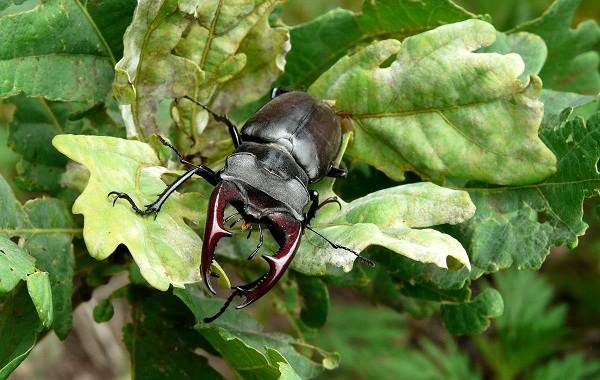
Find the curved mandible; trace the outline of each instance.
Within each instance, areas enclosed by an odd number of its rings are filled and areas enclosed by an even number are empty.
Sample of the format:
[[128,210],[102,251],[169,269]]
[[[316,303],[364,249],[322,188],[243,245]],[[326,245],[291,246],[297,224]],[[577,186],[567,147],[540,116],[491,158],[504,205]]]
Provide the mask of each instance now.
[[226,181],[222,181],[216,185],[210,197],[207,215],[201,258],[201,274],[204,282],[209,290],[214,294],[216,293],[209,280],[209,276],[211,272],[211,265],[213,261],[217,244],[220,239],[224,237],[231,237],[232,233],[226,230],[223,221],[224,211],[227,204],[233,200],[241,200],[239,190],[233,183]]
[[262,256],[269,265],[269,271],[257,280],[249,284],[241,286],[235,288],[237,293],[245,297],[244,302],[236,307],[238,309],[244,308],[257,300],[266,294],[279,280],[285,272],[296,253],[299,247],[303,229],[302,223],[296,219],[290,214],[283,212],[277,212],[267,215],[269,229],[280,247],[277,253],[272,256]]

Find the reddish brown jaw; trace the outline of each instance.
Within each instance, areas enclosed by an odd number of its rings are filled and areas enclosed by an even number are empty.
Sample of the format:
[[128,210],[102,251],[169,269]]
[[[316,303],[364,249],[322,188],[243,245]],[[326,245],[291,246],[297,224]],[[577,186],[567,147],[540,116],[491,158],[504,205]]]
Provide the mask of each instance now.
[[[269,265],[269,271],[254,282],[234,288],[234,292],[227,302],[228,305],[234,295],[245,296],[244,302],[236,307],[239,309],[245,307],[262,297],[276,284],[285,272],[292,260],[298,249],[303,229],[302,223],[286,212],[274,212],[266,216],[266,224],[280,247],[279,251],[273,256],[262,256]],[[232,201],[240,203],[244,201],[236,185],[226,180],[217,184],[210,197],[201,260],[201,272],[204,283],[212,293],[216,293],[210,282],[211,265],[214,258],[216,246],[220,238],[232,236],[231,232],[226,230],[223,221],[225,207]]]
[[236,290],[245,297],[244,302],[236,307],[238,309],[244,308],[257,300],[266,294],[279,280],[285,272],[291,262],[297,251],[299,246],[303,229],[301,222],[293,218],[290,214],[279,212],[268,215],[270,230],[280,246],[279,251],[273,256],[262,255],[269,265],[269,271],[264,275],[254,282],[243,286],[237,287]]
[[216,186],[211,195],[209,202],[201,259],[201,272],[203,280],[210,291],[214,294],[216,293],[209,280],[211,269],[211,265],[214,258],[216,246],[219,240],[224,237],[229,237],[233,234],[226,230],[223,224],[224,209],[230,201],[239,198],[239,193],[236,187],[232,183],[226,182],[219,182]]

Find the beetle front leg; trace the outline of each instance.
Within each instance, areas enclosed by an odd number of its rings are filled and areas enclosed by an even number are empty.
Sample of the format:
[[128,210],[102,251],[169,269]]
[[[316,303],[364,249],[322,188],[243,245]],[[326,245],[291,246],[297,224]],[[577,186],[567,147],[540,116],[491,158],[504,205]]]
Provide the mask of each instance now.
[[165,189],[159,196],[157,200],[145,206],[145,210],[138,207],[130,196],[124,192],[112,191],[108,193],[108,197],[116,195],[113,204],[113,207],[118,199],[124,199],[129,202],[136,214],[144,216],[153,214],[155,215],[155,219],[163,205],[173,192],[195,174],[204,178],[211,183],[215,183],[218,181],[217,176],[211,169],[203,166],[195,166],[182,175],[176,180],[165,188]]

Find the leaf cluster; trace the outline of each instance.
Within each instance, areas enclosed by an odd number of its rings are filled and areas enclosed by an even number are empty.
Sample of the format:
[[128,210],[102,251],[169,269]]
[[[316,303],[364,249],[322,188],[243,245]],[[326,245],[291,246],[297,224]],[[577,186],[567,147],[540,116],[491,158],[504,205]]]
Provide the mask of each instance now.
[[[287,26],[281,18],[282,0],[34,0],[0,2],[0,126],[7,131],[0,157],[16,157],[11,167],[0,167],[0,229],[0,378],[8,377],[49,329],[65,340],[71,329],[73,308],[117,273],[128,272],[130,283],[98,304],[93,314],[98,324],[110,320],[116,311],[111,300],[124,297],[131,306],[131,322],[125,326],[124,342],[130,353],[133,375],[139,378],[224,378],[207,358],[219,356],[240,379],[292,379],[359,374],[365,378],[435,378],[478,379],[484,374],[451,338],[440,347],[431,340],[410,338],[410,316],[421,319],[438,313],[448,333],[467,336],[492,331],[474,339],[478,354],[497,378],[558,379],[563,372],[583,379],[597,373],[599,365],[576,354],[541,362],[560,352],[555,346],[564,334],[565,308],[551,306],[552,289],[525,270],[538,270],[554,247],[575,248],[588,227],[584,220],[584,199],[597,196],[600,185],[600,119],[597,96],[600,91],[600,26],[589,19],[572,28],[572,18],[581,0],[556,0],[543,15],[506,30],[502,21],[471,12],[449,0],[366,0],[360,12],[337,8],[299,25]],[[112,190],[127,192],[138,205],[151,203],[184,168],[154,135],[165,135],[188,159],[218,170],[233,148],[225,128],[186,95],[241,124],[266,101],[274,85],[304,90],[330,103],[339,113],[346,135],[337,163],[350,169],[346,181],[323,181],[315,185],[322,197],[340,196],[341,210],[331,205],[320,210],[312,226],[320,233],[375,260],[375,269],[354,264],[353,254],[334,249],[308,230],[289,273],[257,309],[248,313],[230,310],[211,325],[201,321],[223,305],[198,286],[202,231],[211,187],[200,180],[191,181],[168,200],[156,219],[138,217],[125,201],[114,204],[105,195]],[[223,288],[232,287],[222,265],[239,280],[254,280],[265,268],[245,258],[258,242],[243,232],[220,246],[215,271]],[[354,289],[386,310],[329,304],[339,286]],[[383,342],[403,361],[374,363]],[[274,333],[263,327],[275,313],[288,327]],[[266,238],[264,253],[277,249],[274,240]],[[351,351],[357,341],[371,348]],[[353,363],[370,362],[360,368]]]

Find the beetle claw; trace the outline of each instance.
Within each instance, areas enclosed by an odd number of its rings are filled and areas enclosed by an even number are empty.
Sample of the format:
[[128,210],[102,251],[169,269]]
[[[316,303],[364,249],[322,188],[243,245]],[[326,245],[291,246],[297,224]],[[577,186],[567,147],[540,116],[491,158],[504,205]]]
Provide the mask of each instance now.
[[225,182],[220,182],[213,191],[210,198],[206,225],[203,243],[201,262],[201,274],[204,282],[209,290],[214,294],[216,293],[210,281],[211,265],[214,259],[215,250],[218,242],[221,238],[232,236],[231,232],[225,229],[223,222],[224,210],[229,201],[238,197],[237,190],[233,184]]
[[269,221],[269,225],[274,237],[280,245],[280,249],[275,255],[271,256],[263,255],[262,257],[269,265],[269,271],[258,279],[251,283],[244,285],[235,288],[238,293],[245,298],[243,302],[235,307],[239,309],[243,308],[253,303],[263,296],[278,282],[285,272],[295,255],[300,244],[300,240],[303,229],[301,223],[286,213],[273,213],[268,216]]
[[[266,222],[274,238],[281,248],[272,256],[262,255],[263,259],[269,264],[269,271],[251,283],[234,287],[233,291],[222,308],[215,316],[204,319],[208,322],[212,321],[223,312],[236,296],[244,297],[243,302],[236,306],[237,310],[243,308],[253,303],[266,294],[279,280],[283,275],[291,262],[298,249],[303,229],[302,223],[286,212],[273,212],[266,216]],[[231,232],[227,231],[224,226],[224,212],[226,205],[232,201],[243,202],[238,188],[231,182],[224,181],[217,184],[210,197],[203,246],[201,264],[201,272],[203,280],[210,291],[214,294],[215,292],[209,280],[212,262],[214,258],[216,245],[221,238],[232,236]]]
[[133,200],[128,194],[123,192],[112,191],[107,194],[107,198],[108,197],[115,195],[112,203],[114,207],[118,199],[125,199],[129,203],[136,214],[141,216],[145,216],[149,215],[154,214],[154,219],[156,220],[159,210],[160,212],[160,207],[155,203],[150,204],[148,205],[144,205],[145,209],[143,210],[138,207]]

